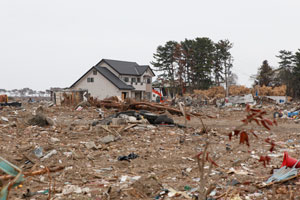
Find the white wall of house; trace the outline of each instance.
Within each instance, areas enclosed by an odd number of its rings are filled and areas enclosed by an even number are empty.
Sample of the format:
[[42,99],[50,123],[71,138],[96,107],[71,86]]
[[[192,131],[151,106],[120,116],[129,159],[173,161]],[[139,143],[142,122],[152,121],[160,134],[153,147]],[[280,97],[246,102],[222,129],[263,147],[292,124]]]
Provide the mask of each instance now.
[[136,89],[134,90],[141,91],[146,91],[146,83],[140,82],[141,83],[135,83],[131,85]]
[[[121,91],[114,85],[101,74],[97,71],[97,75],[93,75],[93,70],[90,70],[84,77],[73,86],[74,89],[87,89],[89,93],[90,93],[92,97],[95,97],[102,100],[103,99],[107,97],[114,96],[120,96],[121,98]],[[94,78],[94,82],[87,82],[87,78]]]

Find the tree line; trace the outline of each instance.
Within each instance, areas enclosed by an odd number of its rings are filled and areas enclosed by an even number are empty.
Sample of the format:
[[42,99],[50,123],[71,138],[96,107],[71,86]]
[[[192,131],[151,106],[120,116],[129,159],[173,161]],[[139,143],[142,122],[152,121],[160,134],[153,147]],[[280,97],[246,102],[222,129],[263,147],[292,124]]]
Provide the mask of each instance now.
[[233,44],[228,40],[221,40],[217,42],[213,42],[210,38],[204,37],[198,37],[194,39],[186,39],[180,42],[174,41],[169,41],[162,45],[158,46],[156,51],[154,54],[154,61],[150,62],[154,66],[154,70],[159,72],[158,79],[162,81],[162,83],[169,86],[173,91],[173,93],[184,93],[185,89],[191,91],[195,89],[207,89],[212,86],[219,86],[224,83],[227,87],[228,81],[232,82],[236,75],[233,74],[231,70],[233,66],[233,57],[230,51],[233,47]]
[[262,64],[258,70],[256,77],[255,75],[255,80],[254,85],[267,86],[272,86],[287,85],[287,95],[298,98],[300,97],[300,48],[295,52],[284,50],[279,51],[279,55],[275,56],[280,59],[279,60],[277,69],[270,66],[267,60],[264,60]]

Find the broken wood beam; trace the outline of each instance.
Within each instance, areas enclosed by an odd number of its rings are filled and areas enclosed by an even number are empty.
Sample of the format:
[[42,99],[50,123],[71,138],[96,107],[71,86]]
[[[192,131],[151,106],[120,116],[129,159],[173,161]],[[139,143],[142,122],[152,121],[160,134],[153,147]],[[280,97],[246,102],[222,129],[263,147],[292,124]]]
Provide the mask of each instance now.
[[[136,108],[136,106],[149,106],[151,108],[155,108],[159,110],[166,110],[170,112],[170,113],[174,113],[178,115],[183,115],[183,114],[180,109],[173,108],[166,105],[157,104],[145,102],[135,102],[137,103],[133,103],[129,105],[129,108]],[[193,112],[191,113],[187,112],[186,115],[189,116],[200,116],[198,117],[206,116],[210,118],[216,118],[208,115],[206,115],[202,114]]]
[[[62,166],[57,166],[59,167],[50,168],[46,168],[32,172],[25,172],[23,173],[25,177],[40,175],[45,174],[49,172],[51,173],[59,171],[64,169],[66,167]],[[0,180],[9,180],[15,178],[14,176],[8,175],[2,175],[4,176],[0,176]]]

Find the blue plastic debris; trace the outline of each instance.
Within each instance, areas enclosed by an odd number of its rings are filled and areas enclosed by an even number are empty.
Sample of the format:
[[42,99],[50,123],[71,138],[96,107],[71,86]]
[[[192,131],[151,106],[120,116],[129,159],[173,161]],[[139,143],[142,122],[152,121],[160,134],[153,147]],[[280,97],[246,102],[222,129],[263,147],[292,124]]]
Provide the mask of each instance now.
[[291,118],[291,117],[299,115],[299,111],[294,111],[296,112],[288,112],[288,117]]
[[3,186],[0,192],[0,200],[7,200],[9,191],[12,187],[16,187],[16,186],[20,185],[20,183],[24,181],[24,175],[22,174],[22,170],[17,167],[0,156],[0,169],[7,174],[15,177],[14,179],[9,181],[5,186]]
[[281,181],[293,176],[297,175],[298,173],[298,169],[296,167],[300,160],[298,160],[292,168],[288,168],[287,166],[284,166],[279,169],[268,179],[266,183],[268,184],[268,183]]

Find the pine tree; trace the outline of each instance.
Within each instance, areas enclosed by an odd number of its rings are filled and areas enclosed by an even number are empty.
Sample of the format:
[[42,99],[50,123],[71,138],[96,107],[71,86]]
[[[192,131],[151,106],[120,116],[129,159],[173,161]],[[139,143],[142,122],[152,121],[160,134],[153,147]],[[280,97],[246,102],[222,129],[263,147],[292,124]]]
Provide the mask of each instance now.
[[269,65],[267,60],[264,60],[261,66],[258,70],[258,74],[257,78],[256,78],[259,85],[261,86],[265,85],[266,86],[270,86],[271,82],[272,84],[273,78],[274,73],[272,67]]
[[169,84],[173,94],[175,93],[175,86],[176,88],[175,81],[176,69],[174,64],[175,60],[174,55],[176,48],[176,46],[179,44],[175,41],[169,41],[163,46],[158,46],[157,49],[156,53],[154,53],[154,57],[155,61],[151,62],[155,69],[155,71],[161,72],[161,74],[157,77],[165,81]]
[[287,95],[293,96],[292,91],[293,81],[291,77],[293,76],[292,73],[293,69],[294,57],[293,53],[291,51],[281,50],[280,52],[279,50],[279,55],[277,56],[280,60],[279,63],[279,67],[281,68],[279,76],[279,78],[281,81],[281,83],[286,85],[287,87]]
[[294,62],[293,79],[293,96],[299,98],[300,96],[300,49],[297,49],[299,50],[295,53],[294,58]]
[[196,89],[207,89],[211,86],[213,81],[212,80],[211,74],[213,67],[213,61],[214,57],[213,57],[215,49],[213,41],[208,38],[204,37],[202,38],[196,38],[193,47],[193,52],[194,64],[192,67],[192,78],[194,85]]
[[219,42],[215,44],[216,49],[215,54],[214,65],[214,69],[215,81],[217,85],[220,85],[220,81],[224,81],[225,82],[226,92],[226,96],[228,96],[228,86],[229,88],[228,81],[228,77],[230,76],[231,72],[232,65],[233,59],[232,54],[231,56],[230,50],[233,46],[233,44],[228,40],[220,40]]

